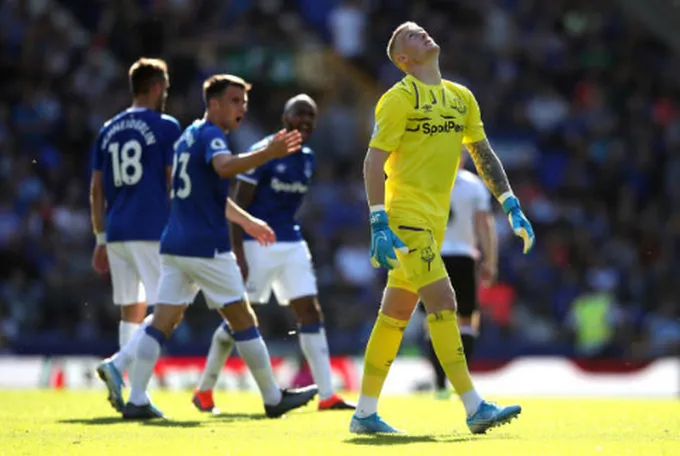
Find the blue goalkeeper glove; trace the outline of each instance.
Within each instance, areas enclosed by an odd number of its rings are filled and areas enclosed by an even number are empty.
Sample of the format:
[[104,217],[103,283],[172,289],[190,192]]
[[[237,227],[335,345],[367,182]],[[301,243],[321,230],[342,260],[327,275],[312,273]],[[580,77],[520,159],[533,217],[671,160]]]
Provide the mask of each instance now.
[[384,209],[380,208],[371,212],[370,216],[371,238],[370,255],[371,253],[371,262],[374,268],[383,267],[389,270],[399,267],[399,262],[396,256],[395,249],[403,253],[408,253],[408,249],[405,245],[390,228],[388,224],[388,218]]
[[499,200],[513,230],[514,234],[522,239],[524,243],[523,253],[525,254],[529,252],[533,246],[535,241],[535,237],[533,229],[529,221],[522,212],[518,198],[511,194],[506,194],[500,196]]

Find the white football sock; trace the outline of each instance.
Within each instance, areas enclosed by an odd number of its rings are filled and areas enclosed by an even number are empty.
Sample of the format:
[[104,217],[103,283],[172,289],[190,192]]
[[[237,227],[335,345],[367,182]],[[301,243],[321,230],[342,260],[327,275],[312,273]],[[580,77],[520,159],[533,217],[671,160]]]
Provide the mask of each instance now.
[[314,380],[318,387],[320,400],[324,400],[329,398],[333,395],[332,376],[327,339],[324,328],[320,328],[319,332],[314,333],[304,332],[299,332],[299,340],[302,351],[310,367]]
[[467,416],[470,416],[476,412],[483,400],[477,391],[474,389],[460,395],[460,398],[463,403]]
[[161,346],[158,340],[150,335],[145,331],[138,342],[137,347],[134,366],[130,376],[131,389],[129,401],[136,405],[143,405],[150,402],[147,393],[148,385],[153,374],[154,368],[161,352]]
[[198,391],[204,391],[214,389],[221,371],[234,346],[234,340],[224,328],[221,324],[214,333],[204,369],[197,387]]
[[235,344],[241,357],[247,365],[255,380],[259,388],[264,401],[265,405],[276,405],[282,400],[282,394],[275,377],[272,369],[269,354],[265,344],[261,336],[260,337],[242,341],[236,341]]
[[365,418],[375,413],[377,413],[377,409],[379,398],[377,397],[368,396],[361,394],[358,401],[356,410],[355,415],[359,418]]
[[131,339],[134,333],[140,326],[140,324],[130,322],[120,321],[119,324],[119,348],[124,347],[127,342]]
[[[137,327],[127,341],[121,344],[119,351],[111,357],[111,360],[118,371],[122,374],[126,371],[130,370],[136,354],[137,343],[144,333],[145,327],[149,325],[153,317],[153,314],[149,314],[140,325],[136,325]],[[122,332],[119,328],[119,336]],[[133,326],[135,324],[126,323]],[[121,330],[122,326],[123,322],[121,322]]]

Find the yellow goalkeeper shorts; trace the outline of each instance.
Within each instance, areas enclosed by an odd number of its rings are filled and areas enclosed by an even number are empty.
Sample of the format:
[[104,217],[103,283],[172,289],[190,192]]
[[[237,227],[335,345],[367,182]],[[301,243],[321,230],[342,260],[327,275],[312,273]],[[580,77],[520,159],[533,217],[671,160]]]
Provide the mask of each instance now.
[[445,227],[436,229],[423,222],[416,219],[398,218],[390,218],[389,223],[391,230],[408,246],[408,253],[395,252],[400,263],[400,267],[389,271],[387,283],[387,287],[402,288],[416,293],[421,288],[448,276],[445,266],[441,257],[440,250],[445,232]]

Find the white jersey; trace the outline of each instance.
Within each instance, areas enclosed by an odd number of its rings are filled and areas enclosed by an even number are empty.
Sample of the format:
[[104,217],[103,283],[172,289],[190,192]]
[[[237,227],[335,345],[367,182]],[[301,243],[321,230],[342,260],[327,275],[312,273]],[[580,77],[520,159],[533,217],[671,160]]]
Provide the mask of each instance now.
[[480,211],[486,212],[491,211],[490,195],[485,185],[479,177],[469,171],[462,169],[458,172],[451,196],[450,207],[451,208],[447,227],[441,252],[442,256],[466,256],[477,259],[479,255],[477,247],[478,243],[476,232],[476,213]]

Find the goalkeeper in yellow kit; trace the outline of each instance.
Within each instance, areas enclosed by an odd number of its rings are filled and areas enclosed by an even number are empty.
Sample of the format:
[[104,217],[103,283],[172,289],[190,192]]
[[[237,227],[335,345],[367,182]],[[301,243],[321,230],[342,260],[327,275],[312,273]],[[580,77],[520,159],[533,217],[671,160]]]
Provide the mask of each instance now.
[[387,268],[389,272],[379,314],[366,349],[360,399],[349,429],[354,433],[383,433],[400,432],[381,419],[377,413],[378,399],[390,366],[397,354],[404,331],[419,299],[423,302],[434,349],[447,376],[462,401],[466,411],[468,428],[474,433],[483,433],[488,429],[508,422],[521,412],[520,405],[501,407],[483,400],[474,388],[467,367],[457,323],[455,295],[439,252],[447,223],[450,197],[463,145],[468,149],[480,176],[503,207],[515,233],[523,239],[525,254],[534,244],[534,235],[530,224],[522,212],[518,200],[513,194],[502,166],[486,139],[479,108],[474,96],[466,87],[441,78],[439,67],[439,47],[423,28],[412,22],[406,22],[394,31],[387,48],[389,59],[407,75],[383,95],[376,106],[375,127],[364,164],[365,185],[371,214],[371,258],[374,265]]

